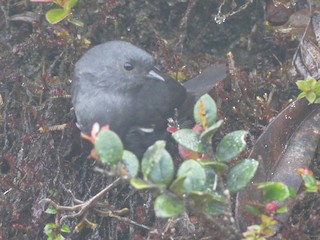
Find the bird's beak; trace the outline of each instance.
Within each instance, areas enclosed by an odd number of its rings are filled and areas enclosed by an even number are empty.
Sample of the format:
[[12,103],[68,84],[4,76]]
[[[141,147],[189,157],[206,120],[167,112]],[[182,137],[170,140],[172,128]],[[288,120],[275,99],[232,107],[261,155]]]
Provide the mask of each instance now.
[[160,75],[153,70],[150,70],[147,75],[148,78],[150,78],[158,80],[165,81],[165,79]]

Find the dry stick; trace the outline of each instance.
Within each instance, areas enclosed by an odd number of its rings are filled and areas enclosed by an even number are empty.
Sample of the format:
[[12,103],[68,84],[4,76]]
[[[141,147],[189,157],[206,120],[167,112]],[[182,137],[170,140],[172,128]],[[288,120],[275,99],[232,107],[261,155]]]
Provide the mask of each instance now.
[[131,219],[119,216],[115,214],[114,215],[112,211],[103,211],[95,209],[95,210],[99,215],[107,217],[115,218],[119,220],[127,223],[130,224],[143,228],[149,231],[151,230],[151,228],[143,224],[140,224],[136,222],[131,220]]
[[[118,177],[117,179],[93,197],[85,202],[82,203],[71,207],[72,206],[62,206],[56,203],[52,200],[47,198],[41,200],[40,203],[43,201],[51,204],[55,208],[59,211],[75,211],[79,210],[80,211],[76,213],[63,216],[60,220],[60,225],[65,219],[69,218],[73,218],[81,216],[91,207],[95,205],[105,194],[107,192],[112,188],[116,186],[121,182],[122,178]],[[77,202],[82,202],[78,200]]]
[[[307,31],[310,25],[312,19],[311,15],[312,7],[310,2],[308,0],[309,5],[309,9],[310,17],[309,21],[306,27],[305,28],[304,32],[300,40],[299,39],[299,44],[293,56],[292,63],[293,67],[294,66],[294,62],[297,57],[298,53],[300,49],[301,45],[303,45],[303,42],[305,38]],[[311,2],[313,1],[311,0],[310,0]]]

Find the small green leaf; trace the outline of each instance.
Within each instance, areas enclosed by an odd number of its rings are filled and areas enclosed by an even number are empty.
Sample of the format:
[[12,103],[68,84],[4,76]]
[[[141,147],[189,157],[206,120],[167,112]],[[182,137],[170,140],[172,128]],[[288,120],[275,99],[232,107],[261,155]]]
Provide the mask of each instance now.
[[257,169],[259,164],[257,160],[251,159],[245,159],[233,167],[230,171],[227,176],[227,186],[230,192],[235,193],[233,192],[237,192],[243,188],[247,185],[254,175]]
[[283,213],[288,211],[288,207],[286,206],[282,206],[275,212],[279,213]]
[[[217,182],[217,177],[213,169],[211,168],[203,168],[205,169],[206,177],[206,183],[205,183],[200,191],[192,191],[188,193],[188,197],[196,202],[196,204],[202,204],[199,202],[215,199],[216,201],[220,200],[225,202],[225,198],[221,199],[221,195],[219,195],[214,191],[216,187]],[[170,189],[178,195],[181,195],[186,192],[184,192],[184,187],[183,185],[185,180],[189,174],[189,172],[187,172],[184,176],[177,178],[172,184],[170,188]]]
[[187,160],[182,163],[177,173],[177,178],[187,176],[184,181],[183,186],[183,192],[185,193],[189,193],[193,191],[200,191],[204,190],[204,186],[206,182],[206,174],[205,170],[197,161],[193,160]]
[[70,13],[71,12],[65,9],[50,9],[46,14],[46,18],[49,23],[54,24],[55,24],[61,21],[67,17]]
[[219,194],[215,192],[210,193],[204,192],[190,192],[188,195],[189,204],[193,203],[193,207],[201,211],[201,212],[215,216],[221,215],[221,214],[225,213],[225,208],[226,198]]
[[240,154],[245,148],[246,146],[245,137],[247,136],[248,132],[243,130],[239,130],[230,133],[223,137],[223,138],[218,144],[216,152],[216,156],[219,161],[225,162],[229,162],[234,158]]
[[65,1],[66,0],[54,0],[50,1],[62,7],[64,7]]
[[301,92],[298,96],[297,98],[300,99],[305,97],[306,95],[306,93],[305,92]]
[[306,189],[307,192],[317,192],[318,190],[317,180],[314,177],[314,176],[307,174],[302,174],[301,176],[304,182]]
[[254,216],[259,216],[261,213],[260,209],[258,207],[250,205],[245,205],[245,210]]
[[267,202],[276,200],[278,201],[282,201],[289,197],[290,197],[290,193],[289,189],[284,183],[280,182],[263,182],[265,183],[261,183],[258,185],[258,189],[262,189],[265,199]]
[[131,179],[130,180],[130,184],[135,188],[139,190],[152,188],[156,186],[153,186],[142,180],[137,178],[133,178]]
[[313,92],[307,92],[306,95],[306,99],[309,101],[307,102],[313,103],[316,99],[316,94]]
[[211,201],[213,200],[220,203],[224,203],[227,201],[225,197],[224,196],[219,194],[216,192],[204,192],[194,191],[189,193],[188,198],[193,200],[197,205],[201,205],[205,202]]
[[47,225],[46,223],[44,230],[46,233],[51,231],[52,230],[57,228],[57,226],[53,223],[48,223]]
[[318,98],[320,95],[320,82],[319,79],[314,87],[314,89],[313,89],[315,93],[317,96]]
[[197,191],[193,191],[188,194],[188,199],[193,200],[196,206],[197,205],[201,207],[204,203],[204,202],[211,201],[213,198],[212,194],[207,192]]
[[56,240],[55,234],[54,231],[50,231],[52,232],[47,232],[49,233],[45,232],[45,233],[47,236],[47,240]]
[[215,191],[216,189],[218,178],[218,177],[214,170],[210,167],[204,167],[204,168],[206,175],[206,182],[203,187],[204,191],[211,193]]
[[[205,94],[199,99],[195,105],[194,110],[194,118],[196,123],[200,124],[200,126],[203,126],[203,118],[205,118],[207,128],[208,127],[215,123],[217,115],[217,109],[215,101],[207,94]],[[201,114],[202,110],[204,110],[204,116]],[[201,105],[205,108],[203,109],[200,108],[202,108]]]
[[60,234],[58,234],[55,238],[54,240],[64,240],[65,238]]
[[209,167],[213,168],[216,173],[220,173],[220,174],[225,172],[228,168],[228,165],[224,164],[225,163],[209,160],[199,160],[198,162],[204,167]]
[[69,226],[70,225],[65,224],[61,227],[60,231],[61,229],[61,232],[69,233],[71,230]]
[[185,207],[183,201],[175,197],[166,195],[162,194],[164,195],[159,195],[156,199],[154,203],[154,209],[157,217],[161,217],[166,218],[177,216],[185,212]]
[[289,192],[290,197],[292,198],[296,198],[297,192],[297,191],[294,187],[290,186],[288,186]]
[[103,130],[98,133],[98,134],[95,141],[95,144],[94,144],[97,155],[103,164],[107,165],[112,167],[118,163],[122,160],[123,152],[123,145],[121,140],[117,134],[110,130]]
[[317,98],[314,103],[319,104],[320,102],[320,98]]
[[183,185],[185,180],[188,175],[188,172],[187,174],[177,177],[173,182],[170,187],[170,188],[173,192],[179,196],[183,195],[184,191],[183,190]]
[[71,10],[71,8],[73,8],[76,4],[78,1],[79,0],[68,0],[64,2],[66,3],[64,7],[63,5],[64,8]]
[[50,208],[48,208],[44,211],[48,214],[57,214],[58,211],[54,208],[48,207]]
[[79,27],[83,27],[84,25],[85,24],[81,21],[77,19],[73,18],[68,18],[67,20],[74,25]]
[[316,80],[312,77],[309,76],[307,79],[307,81],[308,81],[310,85],[312,90],[316,90],[315,89],[317,86],[317,80]]
[[314,78],[310,76],[305,80],[299,80],[295,83],[302,92],[299,94],[298,99],[303,98],[301,97],[306,97],[306,98],[309,102],[310,103],[320,103],[320,98],[319,100],[320,92],[320,82],[314,79]]
[[300,80],[296,81],[296,84],[299,89],[300,90],[304,92],[306,92],[310,90],[310,84],[305,80]]
[[177,143],[190,150],[199,153],[205,153],[206,151],[206,145],[201,142],[200,139],[200,135],[194,131],[190,129],[182,129],[177,131],[172,134],[173,138],[177,141]]
[[[271,226],[277,223],[277,222],[272,216],[264,215],[266,214],[261,214],[261,220],[263,225],[266,226]],[[274,234],[272,230],[270,228],[270,234],[274,235],[272,234]]]
[[124,150],[123,154],[123,158],[121,162],[121,166],[128,175],[132,178],[136,177],[139,171],[139,167],[140,167],[139,161],[135,155],[131,152],[126,150]]
[[167,185],[172,181],[174,173],[174,165],[172,159],[170,155],[165,148],[165,141],[157,141],[156,143],[148,148],[143,157],[141,165],[142,169],[144,180],[149,180],[155,184],[160,185]]
[[210,126],[210,127],[201,133],[200,138],[201,141],[207,143],[211,143],[211,140],[214,135],[221,126],[223,124],[223,120],[219,120],[219,121]]
[[218,216],[224,214],[226,212],[225,205],[226,204],[213,200],[205,202],[203,206],[202,207],[202,212],[209,214],[213,216]]

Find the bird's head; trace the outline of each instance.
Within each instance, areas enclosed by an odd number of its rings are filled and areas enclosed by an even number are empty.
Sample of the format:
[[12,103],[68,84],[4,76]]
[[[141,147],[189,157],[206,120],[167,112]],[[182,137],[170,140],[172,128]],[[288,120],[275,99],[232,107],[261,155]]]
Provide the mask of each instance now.
[[82,81],[87,81],[91,84],[104,88],[104,87],[116,90],[126,90],[141,86],[146,81],[151,79],[159,81],[165,81],[162,77],[154,71],[154,59],[149,53],[125,41],[110,41],[92,48],[87,52],[83,56],[76,64],[75,79],[79,79]]

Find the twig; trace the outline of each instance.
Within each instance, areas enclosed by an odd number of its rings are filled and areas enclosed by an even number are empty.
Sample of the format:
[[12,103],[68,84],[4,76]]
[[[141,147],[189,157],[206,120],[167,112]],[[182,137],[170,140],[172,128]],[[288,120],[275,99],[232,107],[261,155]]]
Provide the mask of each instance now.
[[111,189],[116,186],[121,182],[122,178],[118,177],[117,179],[97,194],[95,196],[84,202],[81,201],[77,199],[73,196],[75,202],[79,203],[81,203],[73,206],[63,206],[58,204],[52,200],[47,198],[41,200],[40,203],[43,202],[51,204],[57,211],[79,211],[73,214],[69,214],[64,216],[60,218],[60,225],[65,219],[70,218],[74,218],[82,216],[85,213],[90,209],[88,208],[96,207],[97,202]]

